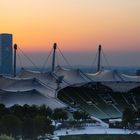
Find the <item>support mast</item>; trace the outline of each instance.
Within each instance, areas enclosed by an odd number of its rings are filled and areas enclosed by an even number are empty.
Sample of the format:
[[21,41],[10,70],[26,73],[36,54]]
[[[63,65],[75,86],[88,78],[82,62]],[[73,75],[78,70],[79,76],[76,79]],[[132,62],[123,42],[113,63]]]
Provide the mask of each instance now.
[[14,77],[16,77],[16,54],[17,48],[17,44],[14,44]]
[[54,72],[55,66],[55,56],[57,45],[58,44],[54,43],[53,48],[53,53],[52,66],[52,72]]
[[100,67],[101,64],[101,45],[99,45],[98,52],[98,58],[97,71],[98,73],[100,70],[101,65]]

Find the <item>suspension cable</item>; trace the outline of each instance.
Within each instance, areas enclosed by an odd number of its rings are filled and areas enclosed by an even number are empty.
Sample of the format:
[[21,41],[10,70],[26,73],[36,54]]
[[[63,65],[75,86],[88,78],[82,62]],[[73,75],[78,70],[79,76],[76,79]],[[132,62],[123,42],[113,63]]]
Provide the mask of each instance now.
[[102,48],[102,52],[103,56],[104,57],[108,67],[109,67],[110,70],[111,68],[111,67],[107,58]]
[[52,53],[52,49],[51,49],[48,56],[47,56],[41,69],[42,72],[44,72],[45,67],[47,64]]
[[56,61],[57,65],[60,65],[58,53],[56,51]]
[[72,67],[68,61],[59,48],[60,47],[57,47],[59,51],[66,63],[67,64],[68,64],[71,69]]
[[36,70],[37,68],[37,67],[33,61],[22,51],[22,49],[18,46],[19,49],[24,56],[30,61],[33,66],[35,66]]
[[22,68],[23,67],[20,55],[19,53],[20,53],[17,48],[17,54],[19,62],[19,66]]
[[92,67],[95,66],[96,60],[97,60],[98,52],[96,52],[96,54],[92,63],[91,66],[91,71],[93,68]]

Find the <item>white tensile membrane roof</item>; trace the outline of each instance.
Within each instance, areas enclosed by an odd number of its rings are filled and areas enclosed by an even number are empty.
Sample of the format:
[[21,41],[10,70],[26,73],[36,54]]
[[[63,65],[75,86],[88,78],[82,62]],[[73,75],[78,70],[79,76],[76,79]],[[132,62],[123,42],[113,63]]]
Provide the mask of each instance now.
[[93,81],[101,82],[106,81],[104,82],[109,82],[109,81],[113,82],[114,80],[114,82],[119,81],[123,81],[123,79],[121,75],[122,74],[120,74],[115,70],[103,70],[96,73],[92,74],[87,74],[89,78],[90,77]]
[[94,81],[101,82],[114,82],[112,81],[117,82],[140,82],[140,76],[132,76],[124,74],[117,72],[117,70],[101,70],[101,71],[91,74],[87,73],[86,75],[91,79]]
[[132,76],[124,74],[121,74],[122,78],[126,81],[136,82],[140,82],[140,76]]
[[100,82],[104,85],[112,89],[113,91],[118,92],[126,92],[130,91],[130,90],[140,86],[139,76],[131,76],[119,73],[115,70],[102,70],[102,71],[92,74],[86,74],[90,77],[89,78],[96,82]]
[[[81,85],[86,84],[90,82],[100,82],[104,85],[109,87],[110,88],[114,91],[123,92],[127,92],[132,89],[140,86],[139,77],[137,76],[130,76],[123,74],[121,74],[114,70],[105,70],[92,74],[83,73],[83,72],[77,69],[78,70],[70,69],[66,69],[59,66],[58,65],[53,73],[49,72],[42,73],[40,72],[23,69],[21,71],[17,76],[16,78],[11,78],[3,76],[0,77],[0,89],[1,89],[0,93],[1,99],[6,100],[7,105],[9,100],[10,104],[11,105],[15,103],[16,103],[15,100],[17,96],[17,102],[20,99],[19,97],[25,93],[24,100],[25,98],[25,104],[28,103],[31,96],[30,91],[36,91],[34,95],[38,96],[38,101],[34,102],[40,105],[41,101],[47,105],[51,108],[57,108],[66,107],[66,105],[59,100],[58,100],[56,96],[58,89],[58,82],[59,77],[62,77],[60,83],[59,88],[62,89],[68,86]],[[31,104],[34,103],[33,98],[30,100]],[[26,102],[27,100],[28,98],[28,102]],[[14,100],[14,102],[11,101]],[[23,104],[23,99],[22,102]]]
[[46,96],[44,96],[41,92],[36,90],[20,91],[14,92],[16,91],[11,92],[13,91],[7,91],[3,90],[2,89],[1,94],[0,102],[6,105],[7,106],[11,106],[15,104],[23,105],[25,104],[34,105],[32,104],[40,105],[45,104],[51,108],[52,109],[54,109],[58,107],[59,108],[63,108],[66,106],[58,100],[57,99]]
[[[39,80],[42,84],[47,85],[47,87],[49,87],[53,89],[57,89],[57,78],[58,78],[54,73],[50,72],[46,72],[42,73],[40,72],[34,71],[23,69],[22,69],[18,75],[17,76],[17,77],[22,78],[35,78]],[[66,86],[66,84],[64,83],[62,83],[62,86]]]
[[60,66],[57,66],[55,70],[55,74],[58,76],[63,76],[63,82],[67,83],[69,85],[80,84],[90,82],[89,78],[78,69],[67,69]]
[[[38,96],[38,101],[34,103],[38,104],[39,103],[40,105],[42,100],[42,104],[44,103],[49,106],[49,107],[53,109],[56,108],[61,108],[66,107],[65,104],[61,103],[56,97],[55,99],[55,90],[48,87],[44,84],[39,81],[38,79],[34,78],[11,78],[2,76],[1,78],[0,76],[0,89],[1,89],[0,93],[1,99],[1,103],[4,102],[5,102],[6,105],[12,105],[16,103],[18,101],[18,104],[22,99],[22,105],[23,103],[23,99],[17,97],[22,97],[25,92],[26,97],[25,95],[24,98],[25,100],[24,104],[29,103],[29,102],[25,102],[28,100],[30,100],[30,105],[31,104],[33,104],[34,100],[32,98],[28,98],[30,97],[29,91],[37,91],[36,94],[36,96]],[[44,97],[43,101],[42,98],[42,97]],[[39,96],[40,93],[41,96]],[[15,99],[14,100],[14,101],[11,100]],[[9,104],[8,102],[9,100]],[[8,96],[5,96],[6,95]],[[15,101],[16,99],[16,102]]]

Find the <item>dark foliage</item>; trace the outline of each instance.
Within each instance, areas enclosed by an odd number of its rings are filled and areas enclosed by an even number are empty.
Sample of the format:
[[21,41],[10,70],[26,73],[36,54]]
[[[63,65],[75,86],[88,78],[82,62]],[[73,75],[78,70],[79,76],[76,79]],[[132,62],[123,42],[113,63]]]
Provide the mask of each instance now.
[[46,134],[46,133],[50,133],[52,134],[54,130],[54,128],[52,125],[51,116],[52,118],[52,110],[44,105],[40,106],[33,105],[31,106],[27,105],[27,104],[23,106],[17,105],[15,105],[11,107],[6,107],[2,104],[0,104],[0,134],[4,134],[15,137],[15,138],[19,137],[26,138],[35,139],[39,136],[42,136]]
[[133,111],[132,109],[128,108],[126,108],[123,113],[122,120],[123,127],[126,128],[133,129],[134,128],[136,121],[137,123],[139,119],[140,121],[140,109],[136,110],[138,111]]
[[59,121],[63,121],[68,119],[68,115],[66,111],[62,109],[55,109],[52,115],[53,119]]

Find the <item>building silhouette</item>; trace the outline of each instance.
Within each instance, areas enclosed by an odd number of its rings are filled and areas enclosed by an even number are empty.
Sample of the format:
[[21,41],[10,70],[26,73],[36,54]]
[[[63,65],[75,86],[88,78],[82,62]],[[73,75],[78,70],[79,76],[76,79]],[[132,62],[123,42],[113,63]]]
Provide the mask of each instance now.
[[0,35],[0,73],[6,75],[11,75],[13,71],[13,66],[12,61],[13,57],[12,46],[12,34],[3,33],[1,34]]

